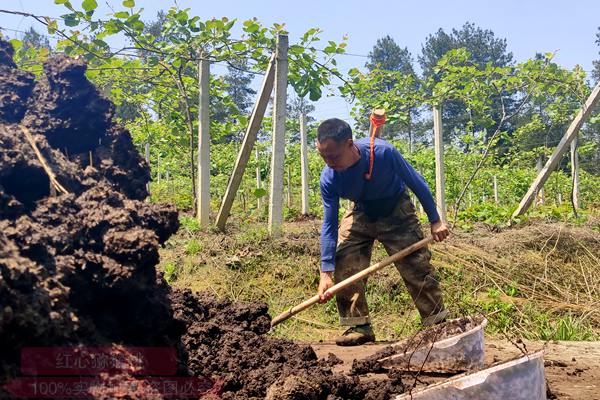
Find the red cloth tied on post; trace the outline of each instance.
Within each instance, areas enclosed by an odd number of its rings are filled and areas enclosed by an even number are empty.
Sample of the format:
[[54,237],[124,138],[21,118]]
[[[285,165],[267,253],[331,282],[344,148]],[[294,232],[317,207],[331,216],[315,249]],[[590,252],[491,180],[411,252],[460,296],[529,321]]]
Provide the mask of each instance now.
[[374,161],[374,142],[376,137],[378,137],[381,130],[380,128],[385,125],[386,119],[386,113],[376,115],[374,111],[370,116],[370,121],[372,129],[370,139],[370,153],[369,168],[369,172],[364,175],[364,180],[371,180],[372,176]]

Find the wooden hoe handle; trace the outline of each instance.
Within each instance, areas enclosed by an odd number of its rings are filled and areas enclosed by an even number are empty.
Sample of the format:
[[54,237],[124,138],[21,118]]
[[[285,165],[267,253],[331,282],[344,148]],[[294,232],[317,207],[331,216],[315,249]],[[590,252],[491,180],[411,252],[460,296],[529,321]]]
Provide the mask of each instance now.
[[[433,241],[433,237],[427,237],[396,253],[383,259],[383,260],[351,276],[329,288],[325,293],[333,296],[334,295],[343,289],[387,266],[426,246]],[[316,295],[282,313],[271,320],[271,328],[287,319],[319,302],[319,296]]]

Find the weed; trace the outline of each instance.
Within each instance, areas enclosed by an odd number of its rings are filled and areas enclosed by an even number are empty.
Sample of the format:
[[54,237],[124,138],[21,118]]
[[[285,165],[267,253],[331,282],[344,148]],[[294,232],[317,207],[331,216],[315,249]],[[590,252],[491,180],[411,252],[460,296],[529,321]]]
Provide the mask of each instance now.
[[168,262],[163,265],[164,275],[167,282],[170,283],[174,282],[177,278],[177,273],[178,271],[176,265],[172,262]]
[[185,231],[190,234],[201,232],[202,229],[199,222],[196,218],[189,216],[185,215],[181,215],[179,219],[180,223],[180,229]]
[[191,255],[191,256],[196,255],[202,252],[203,248],[202,243],[196,239],[192,237],[187,243],[185,247],[185,250],[186,254]]
[[551,320],[547,314],[543,314],[538,317],[538,331],[536,336],[542,340],[580,341],[596,340],[597,336],[594,332],[593,329],[584,323],[583,319],[577,318],[570,313]]

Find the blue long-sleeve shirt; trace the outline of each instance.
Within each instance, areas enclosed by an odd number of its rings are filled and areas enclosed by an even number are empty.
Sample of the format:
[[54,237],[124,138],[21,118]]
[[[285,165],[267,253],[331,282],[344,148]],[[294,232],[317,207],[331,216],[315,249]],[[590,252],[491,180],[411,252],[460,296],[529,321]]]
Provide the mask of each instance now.
[[354,141],[360,153],[360,160],[346,170],[338,172],[327,166],[323,169],[320,179],[320,186],[324,209],[324,216],[321,234],[321,271],[328,272],[335,270],[335,256],[338,234],[338,222],[339,202],[340,198],[350,199],[360,206],[363,201],[382,199],[397,195],[407,186],[414,192],[423,206],[430,222],[435,222],[440,219],[433,196],[424,178],[405,160],[394,146],[383,140],[376,138],[374,148],[374,163],[371,181],[365,181],[364,175],[369,169],[370,138],[365,138]]

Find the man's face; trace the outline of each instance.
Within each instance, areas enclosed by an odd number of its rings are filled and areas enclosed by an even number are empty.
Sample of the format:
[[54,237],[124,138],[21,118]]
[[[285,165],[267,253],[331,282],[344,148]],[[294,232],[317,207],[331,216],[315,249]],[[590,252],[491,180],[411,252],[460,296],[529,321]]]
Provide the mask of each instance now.
[[316,143],[317,149],[327,165],[336,171],[343,171],[352,165],[355,161],[353,157],[353,139],[348,139],[339,143],[332,139],[327,139],[320,143],[317,138]]

